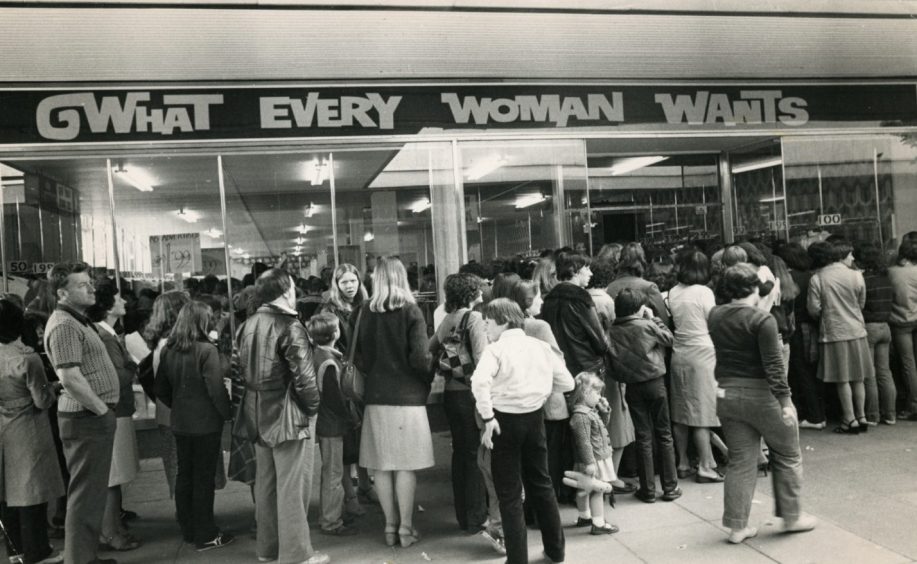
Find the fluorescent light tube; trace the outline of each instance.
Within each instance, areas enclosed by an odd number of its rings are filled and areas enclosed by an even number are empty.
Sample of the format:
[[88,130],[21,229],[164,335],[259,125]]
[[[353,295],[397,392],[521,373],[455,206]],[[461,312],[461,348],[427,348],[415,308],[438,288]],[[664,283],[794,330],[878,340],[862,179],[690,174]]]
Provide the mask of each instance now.
[[154,189],[149,178],[139,170],[129,170],[122,168],[112,170],[118,177],[131,185],[140,191],[145,192],[152,192]]
[[369,242],[374,240],[374,234],[371,232],[366,232],[363,237],[364,242]]
[[743,163],[732,166],[732,173],[734,174],[767,168],[779,166],[783,164],[782,157],[778,156],[776,157],[770,157],[748,161]]
[[646,156],[644,157],[633,157],[620,159],[616,159],[610,168],[610,172],[612,176],[625,174],[668,159],[668,157],[662,156]]
[[200,213],[190,210],[185,210],[182,208],[173,213],[180,219],[189,223],[196,223],[200,218]]
[[515,208],[520,209],[545,202],[548,198],[542,194],[532,194],[518,197],[515,202]]
[[411,211],[416,214],[422,213],[431,207],[431,203],[429,199],[425,198],[418,201],[412,206]]

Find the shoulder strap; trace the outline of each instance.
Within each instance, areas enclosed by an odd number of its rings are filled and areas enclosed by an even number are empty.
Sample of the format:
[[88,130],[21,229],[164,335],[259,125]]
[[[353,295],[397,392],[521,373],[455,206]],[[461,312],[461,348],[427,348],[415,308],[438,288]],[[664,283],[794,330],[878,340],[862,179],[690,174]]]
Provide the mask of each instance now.
[[334,358],[329,358],[320,364],[317,373],[317,384],[319,392],[322,393],[323,381],[325,372],[329,366],[337,364],[336,363]]
[[348,348],[347,357],[347,363],[352,364],[355,351],[359,336],[359,329],[364,309],[364,306],[361,306],[358,312],[357,318],[352,335],[352,338]]

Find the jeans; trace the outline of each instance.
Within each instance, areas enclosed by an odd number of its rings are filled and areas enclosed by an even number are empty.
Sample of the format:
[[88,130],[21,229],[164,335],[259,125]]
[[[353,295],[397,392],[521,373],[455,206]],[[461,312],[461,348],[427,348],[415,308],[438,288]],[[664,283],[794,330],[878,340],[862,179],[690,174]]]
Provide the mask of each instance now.
[[677,489],[677,479],[675,455],[670,421],[667,395],[663,379],[659,377],[649,381],[633,384],[627,384],[625,396],[630,410],[635,432],[635,445],[640,483],[640,488],[644,493],[655,494],[654,439],[658,447],[661,464],[660,479],[664,493]]
[[320,504],[321,509],[320,522],[321,528],[326,531],[332,531],[344,525],[342,519],[345,495],[342,483],[343,473],[343,437],[319,437],[319,446],[322,460],[321,473]]
[[893,339],[900,358],[902,367],[908,387],[907,398],[907,405],[906,409],[911,413],[917,413],[917,360],[915,360],[915,349],[917,349],[917,327],[905,327],[893,326],[891,329]]
[[492,451],[482,444],[478,447],[477,460],[478,467],[481,472],[488,498],[487,508],[489,525],[489,532],[494,533],[503,538],[502,519],[499,508],[499,503],[495,489],[492,471]]
[[521,414],[494,413],[502,433],[493,437],[492,471],[503,524],[508,564],[522,564],[528,562],[527,535],[523,512],[523,476],[526,482],[525,494],[527,503],[531,504],[541,530],[543,546],[546,555],[554,561],[563,561],[565,556],[565,540],[554,490],[547,468],[547,451],[543,413],[541,409],[534,412]]
[[[277,559],[279,563],[302,562],[314,554],[305,509],[309,505],[314,461],[314,438],[285,441],[272,448],[255,443],[256,461],[255,501],[256,506],[257,534],[256,551],[259,558]],[[315,420],[312,419],[309,437],[315,437]]]
[[866,323],[867,338],[874,364],[875,377],[865,379],[866,403],[866,416],[868,421],[877,423],[881,419],[891,421],[896,420],[896,405],[897,393],[889,362],[889,352],[891,340],[891,332],[887,323]]
[[781,406],[768,387],[764,379],[722,379],[717,401],[717,414],[721,422],[726,445],[729,449],[729,458],[724,487],[724,512],[722,525],[734,529],[741,529],[747,526],[757,479],[757,465],[762,437],[769,447],[776,515],[788,522],[794,522],[800,515],[800,498],[802,483],[802,461],[798,436],[798,422],[783,420]]
[[215,538],[220,533],[214,521],[215,474],[220,451],[221,433],[212,433],[201,435],[184,435],[174,434],[177,451],[177,472],[175,486],[175,500],[177,517],[184,541],[202,544]]
[[0,509],[2,521],[6,531],[6,541],[8,556],[17,554],[23,555],[26,562],[37,562],[50,556],[53,551],[49,543],[47,533],[47,503],[23,507],[10,507],[3,503]]
[[487,516],[487,508],[486,491],[483,478],[477,464],[477,456],[480,443],[480,433],[475,418],[475,402],[471,391],[462,391],[446,390],[444,394],[444,408],[452,436],[452,484],[456,519],[461,529],[475,529],[483,524]]
[[805,323],[800,323],[790,340],[790,350],[788,380],[791,389],[793,402],[797,409],[800,420],[805,420],[812,423],[821,423],[826,421],[824,395],[824,385],[817,377],[817,358],[815,358],[812,340],[817,338],[816,328],[813,324]]
[[75,416],[59,413],[60,434],[70,476],[65,527],[64,564],[85,564],[97,558],[99,538],[101,533],[111,464],[116,418],[114,411],[101,416],[82,414]]

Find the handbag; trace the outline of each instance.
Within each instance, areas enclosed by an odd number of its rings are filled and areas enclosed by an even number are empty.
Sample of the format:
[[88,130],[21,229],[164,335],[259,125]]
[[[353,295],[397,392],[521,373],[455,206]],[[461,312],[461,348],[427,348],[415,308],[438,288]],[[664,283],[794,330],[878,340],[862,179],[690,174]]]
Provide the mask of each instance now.
[[465,385],[470,385],[469,380],[475,369],[475,363],[467,345],[467,325],[471,310],[464,314],[459,325],[454,327],[450,335],[443,339],[442,348],[438,362],[438,372],[443,375],[446,381],[455,380]]
[[362,404],[364,395],[365,385],[363,374],[355,367],[353,360],[354,355],[359,336],[359,329],[363,312],[363,307],[361,307],[358,313],[356,323],[352,334],[353,337],[348,347],[347,357],[342,364],[342,368],[340,382],[342,392],[347,399],[357,402]]

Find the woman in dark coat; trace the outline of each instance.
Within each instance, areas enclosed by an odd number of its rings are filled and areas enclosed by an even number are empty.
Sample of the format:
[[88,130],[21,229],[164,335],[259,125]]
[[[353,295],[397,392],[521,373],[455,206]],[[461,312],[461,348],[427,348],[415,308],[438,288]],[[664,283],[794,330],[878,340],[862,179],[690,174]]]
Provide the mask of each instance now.
[[[594,301],[586,288],[592,276],[589,257],[576,254],[560,253],[555,260],[558,283],[545,297],[540,317],[549,324],[559,347],[563,354],[566,366],[572,375],[587,371],[604,374],[604,357],[607,351],[607,345]],[[563,472],[573,468],[573,455],[568,414],[566,419],[545,421],[547,443],[549,455],[549,471],[560,502],[569,502],[573,500],[573,492],[562,484]]]
[[375,484],[385,516],[385,540],[390,547],[399,542],[403,548],[419,541],[419,534],[413,524],[416,471],[434,466],[432,438],[426,411],[426,402],[432,382],[431,359],[425,319],[411,292],[404,266],[397,258],[380,258],[373,274],[373,294],[368,304],[363,305],[355,320],[360,325],[353,330],[357,339],[355,361],[365,377],[365,415],[360,447],[360,465],[374,470]]

